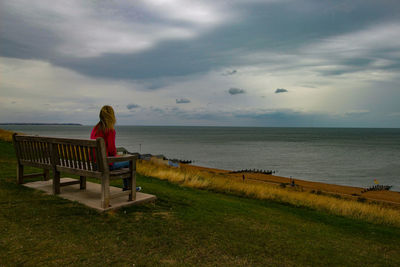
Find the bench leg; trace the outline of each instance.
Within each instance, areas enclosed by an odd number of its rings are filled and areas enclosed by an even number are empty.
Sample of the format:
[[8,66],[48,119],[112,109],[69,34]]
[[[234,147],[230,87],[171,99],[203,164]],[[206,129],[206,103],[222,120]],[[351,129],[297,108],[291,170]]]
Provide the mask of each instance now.
[[53,170],[53,193],[54,195],[59,194],[60,194],[60,172],[59,172],[55,170]]
[[18,164],[17,167],[17,182],[18,184],[22,184],[23,182],[23,178],[24,166],[20,164]]
[[130,179],[128,180],[130,184],[129,187],[130,185],[131,193],[129,195],[128,201],[136,200],[136,172],[134,171],[132,171],[132,175]]
[[101,207],[104,209],[108,208],[110,205],[110,196],[109,179],[109,175],[108,177],[107,175],[102,178],[101,189]]
[[80,176],[80,188],[81,190],[85,190],[86,188],[86,177],[84,176]]
[[46,181],[50,179],[50,174],[49,170],[45,169],[43,174],[43,178],[45,182]]

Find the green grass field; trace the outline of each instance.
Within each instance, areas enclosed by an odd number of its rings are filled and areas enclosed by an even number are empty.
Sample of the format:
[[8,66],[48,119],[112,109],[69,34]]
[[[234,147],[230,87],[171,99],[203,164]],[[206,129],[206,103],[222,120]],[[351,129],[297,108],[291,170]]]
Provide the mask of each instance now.
[[157,195],[158,199],[155,205],[134,206],[105,214],[101,214],[82,205],[26,188],[15,183],[15,168],[16,162],[12,144],[0,141],[0,266],[50,266],[54,265],[123,266],[191,266],[353,266],[400,266],[400,229],[327,214],[323,212],[265,201],[187,188],[154,178],[138,176],[138,183],[146,192]]

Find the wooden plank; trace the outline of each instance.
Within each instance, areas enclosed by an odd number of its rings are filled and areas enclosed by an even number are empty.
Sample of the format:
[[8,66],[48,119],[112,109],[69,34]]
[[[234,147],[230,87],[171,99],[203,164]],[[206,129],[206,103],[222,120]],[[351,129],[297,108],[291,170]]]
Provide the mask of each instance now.
[[59,156],[60,151],[59,148],[58,144],[54,143],[52,143],[50,148],[51,150],[51,162],[53,174],[53,185],[52,183],[53,194],[59,194],[60,192],[60,173],[57,169],[57,164],[60,163]]
[[28,141],[24,142],[24,143],[26,147],[26,159],[32,162],[33,162],[33,159],[30,145],[30,141]]
[[17,164],[17,182],[18,184],[22,184],[23,182],[23,178],[24,166],[20,164]]
[[49,170],[47,169],[45,169],[43,173],[43,177],[44,181],[46,181],[50,179],[50,177]]
[[60,187],[67,186],[71,185],[80,184],[80,181],[78,180],[74,181],[72,181],[60,183]]
[[40,159],[39,154],[37,146],[38,143],[36,142],[32,142],[32,147],[34,159],[35,162],[40,163],[39,159],[39,157]]
[[89,157],[89,153],[88,153],[89,148],[85,146],[83,146],[83,154],[84,154],[86,170],[92,170]]
[[63,146],[64,156],[65,162],[65,166],[70,167],[69,156],[68,149],[68,145],[66,144],[61,145]]
[[77,168],[76,163],[75,155],[74,151],[75,145],[71,145],[70,143],[69,147],[70,157],[70,163],[72,168]]
[[52,165],[51,164],[47,164],[35,162],[28,160],[20,160],[20,163],[23,165],[30,166],[34,167],[41,168],[51,169]]
[[129,162],[129,168],[131,172],[131,176],[129,180],[128,180],[130,184],[130,188],[132,189],[128,199],[129,201],[136,200],[136,170],[135,172],[136,166],[136,160]]
[[36,162],[41,163],[42,163],[41,160],[40,149],[39,142],[34,142],[34,150],[36,158]]
[[65,154],[66,152],[64,150],[64,146],[61,144],[54,144],[57,146],[59,154],[59,157],[56,157],[60,159],[60,163],[62,166],[66,166],[67,162],[66,164],[66,158]]
[[28,174],[22,176],[25,178],[31,178],[42,177],[43,175],[43,173],[31,173],[33,174]]
[[77,166],[79,169],[83,169],[82,162],[81,157],[82,159],[80,152],[80,146],[76,145],[78,146],[75,146],[75,151],[77,163]]
[[96,148],[90,148],[91,156],[90,161],[91,159],[91,165],[93,170],[99,171],[99,166],[96,162],[96,157],[98,149]]
[[21,141],[21,145],[23,146],[24,153],[24,157],[22,158],[26,160],[31,160],[29,154],[28,142],[27,141],[23,141],[22,143]]
[[82,190],[86,189],[86,177],[84,176],[80,176],[80,189]]
[[139,157],[135,155],[121,155],[123,156],[113,157],[107,157],[107,162],[109,163],[120,162],[132,160],[135,160]]
[[50,148],[50,144],[46,142],[45,144],[44,142],[45,153],[46,163],[48,164],[52,163],[49,161],[51,161],[51,157],[50,153],[51,149]]
[[35,162],[35,159],[33,147],[33,141],[28,141],[29,156],[32,162]]
[[108,208],[109,206],[110,201],[109,174],[109,167],[106,158],[106,150],[105,143],[103,138],[98,138],[96,139],[97,145],[97,158],[96,158],[98,166],[100,167],[100,170],[103,174],[101,184],[101,207],[104,208]]
[[17,161],[19,164],[19,159],[21,158],[21,154],[19,146],[19,142],[16,139],[16,135],[18,134],[14,133],[12,136],[12,139],[14,148],[16,155]]
[[54,171],[53,176],[53,193],[54,195],[59,194],[60,194],[60,172],[56,171]]
[[46,162],[47,160],[47,159],[45,155],[46,147],[45,149],[45,144],[44,142],[40,142],[41,158],[42,163],[48,163]]
[[27,141],[25,141],[21,142],[21,143],[24,149],[24,159],[27,160],[31,161],[29,154],[29,150],[28,143]]
[[77,144],[75,147],[75,155],[76,163],[76,167],[80,169],[84,169],[82,167],[80,156],[79,150],[79,146]]
[[30,148],[32,157],[32,161],[38,163],[37,159],[37,155],[35,147],[35,141],[31,141],[29,142],[30,144]]
[[21,159],[28,159],[27,153],[28,153],[27,151],[26,142],[22,141],[23,142],[19,142],[22,154],[21,155]]
[[100,179],[102,177],[102,173],[98,171],[82,170],[72,168],[63,166],[56,166],[57,171],[62,172],[68,173],[76,175],[89,177],[98,178]]
[[83,146],[79,146],[80,155],[82,167],[83,170],[87,170],[86,159],[85,152],[85,148]]
[[20,156],[19,160],[20,159],[24,159],[24,148],[22,142],[16,140],[19,150]]
[[16,135],[17,141],[39,141],[51,143],[64,144],[75,144],[79,145],[92,147],[96,147],[96,142],[95,140],[87,139],[76,139],[68,138],[48,137],[41,136],[23,135]]
[[69,150],[68,144],[63,144],[64,155],[65,159],[65,166],[69,167],[73,167],[70,165],[70,161]]

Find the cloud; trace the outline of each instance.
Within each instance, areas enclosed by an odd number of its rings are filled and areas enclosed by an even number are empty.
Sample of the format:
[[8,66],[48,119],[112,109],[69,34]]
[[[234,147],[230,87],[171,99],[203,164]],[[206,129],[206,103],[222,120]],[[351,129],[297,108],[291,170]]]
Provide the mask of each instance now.
[[137,105],[138,104],[131,104],[133,103],[129,104],[125,107],[128,107],[126,108],[130,110],[135,109],[141,106]]
[[228,90],[229,94],[233,95],[242,94],[246,93],[244,89],[236,88],[231,88]]
[[179,98],[181,99],[176,99],[176,103],[179,104],[183,104],[192,102],[188,99],[186,98]]
[[150,0],[138,1],[87,2],[78,0],[70,0],[67,5],[58,1],[42,0],[37,2],[26,0],[16,0],[14,1],[2,1],[1,5],[2,13],[1,24],[5,24],[1,33],[10,41],[23,46],[40,45],[51,41],[51,49],[53,53],[80,58],[96,57],[111,53],[118,54],[136,53],[153,48],[160,42],[172,40],[184,40],[193,38],[224,21],[225,16],[217,5],[205,2],[188,2],[181,0],[171,0],[164,2]]
[[227,71],[223,73],[222,72],[222,76],[228,76],[233,75],[237,73],[237,70],[233,70],[229,71],[230,70]]
[[276,95],[278,93],[284,93],[288,92],[288,90],[283,88],[277,88],[275,91]]

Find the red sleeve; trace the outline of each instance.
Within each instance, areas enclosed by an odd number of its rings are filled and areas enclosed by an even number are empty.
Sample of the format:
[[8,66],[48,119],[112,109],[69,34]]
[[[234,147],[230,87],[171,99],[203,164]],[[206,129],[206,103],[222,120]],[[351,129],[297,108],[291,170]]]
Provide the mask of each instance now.
[[106,137],[106,145],[107,149],[106,149],[108,153],[108,156],[116,156],[117,154],[116,146],[115,144],[116,132],[113,128],[113,130],[108,131]]

